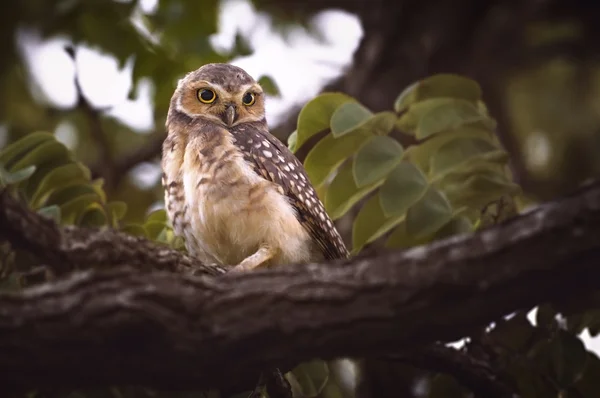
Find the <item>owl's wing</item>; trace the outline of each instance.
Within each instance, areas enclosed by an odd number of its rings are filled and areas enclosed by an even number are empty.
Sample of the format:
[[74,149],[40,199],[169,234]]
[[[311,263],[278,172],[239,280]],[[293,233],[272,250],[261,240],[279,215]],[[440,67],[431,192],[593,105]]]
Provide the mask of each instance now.
[[269,133],[266,125],[246,124],[235,127],[236,144],[241,147],[246,160],[254,169],[262,177],[279,185],[296,210],[297,218],[315,241],[326,259],[335,259],[348,257],[349,253],[342,239],[324,208],[307,176],[303,166],[288,148],[280,141]]

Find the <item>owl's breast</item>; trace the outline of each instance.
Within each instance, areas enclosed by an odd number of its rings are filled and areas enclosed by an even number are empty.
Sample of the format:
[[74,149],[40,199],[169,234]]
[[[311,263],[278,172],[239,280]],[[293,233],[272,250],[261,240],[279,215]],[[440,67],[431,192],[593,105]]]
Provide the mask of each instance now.
[[310,236],[297,219],[295,210],[279,186],[259,176],[244,158],[244,154],[231,141],[224,139],[218,148],[195,147],[190,144],[186,150],[181,171],[181,180],[186,212],[185,217],[187,221],[184,228],[176,232],[184,236],[189,251],[206,259],[211,259],[223,265],[235,265],[252,254],[264,243],[283,248],[273,262],[301,262],[309,260],[312,252]]

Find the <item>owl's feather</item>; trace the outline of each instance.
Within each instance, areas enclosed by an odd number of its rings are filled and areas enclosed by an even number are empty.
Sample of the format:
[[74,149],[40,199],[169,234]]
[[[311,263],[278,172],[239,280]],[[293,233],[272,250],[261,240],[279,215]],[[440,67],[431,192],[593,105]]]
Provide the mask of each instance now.
[[303,166],[288,148],[274,136],[270,134],[265,123],[255,122],[236,126],[231,130],[236,139],[235,144],[240,147],[245,156],[245,160],[250,163],[256,172],[264,178],[279,185],[296,210],[298,219],[318,245],[325,259],[345,258],[349,254],[342,239],[311,184]]

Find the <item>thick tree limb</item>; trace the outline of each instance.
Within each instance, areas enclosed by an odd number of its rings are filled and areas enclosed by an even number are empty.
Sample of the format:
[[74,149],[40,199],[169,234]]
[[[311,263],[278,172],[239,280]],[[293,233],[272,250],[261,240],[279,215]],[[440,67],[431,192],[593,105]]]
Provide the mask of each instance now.
[[[5,386],[84,386],[127,383],[180,388],[231,387],[231,380],[253,384],[259,371],[277,367],[284,369],[317,356],[326,359],[342,356],[380,358],[419,345],[456,339],[504,314],[546,301],[561,301],[600,287],[600,239],[600,183],[594,183],[573,196],[545,206],[492,229],[469,236],[460,236],[403,252],[396,251],[325,265],[289,266],[249,273],[196,277],[163,272],[149,273],[129,268],[107,271],[90,271],[19,293],[0,295],[0,382]],[[3,237],[24,248],[40,231],[29,231],[27,236],[14,237],[10,223],[18,221],[6,213],[7,196],[1,197],[0,226]],[[64,261],[76,263],[84,259],[82,252],[69,249],[59,232],[59,240],[31,246],[39,255],[53,242],[62,249],[49,253],[57,264],[65,253],[73,253]],[[103,249],[111,254],[94,254],[108,264],[111,255],[121,264],[137,260],[141,253],[117,256],[106,238]],[[88,243],[94,231],[69,234],[74,246]],[[167,251],[144,256],[145,269],[161,260]],[[116,233],[95,232],[99,235],[122,239]]]
[[144,238],[131,236],[111,229],[88,229],[71,226],[60,228],[53,221],[32,212],[11,196],[6,189],[0,192],[0,239],[8,241],[15,247],[29,252],[43,259],[44,263],[48,264],[55,275],[60,276],[76,270],[95,268],[113,268],[125,265],[141,270],[164,270],[181,273],[220,275],[226,271],[218,266],[206,265],[180,252],[161,245]]

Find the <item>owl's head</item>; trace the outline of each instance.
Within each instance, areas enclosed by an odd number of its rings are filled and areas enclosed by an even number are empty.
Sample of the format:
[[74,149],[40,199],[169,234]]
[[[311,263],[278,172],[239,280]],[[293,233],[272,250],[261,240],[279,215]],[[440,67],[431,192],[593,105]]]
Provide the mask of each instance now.
[[203,118],[228,127],[247,122],[264,121],[265,116],[264,107],[264,93],[259,84],[246,72],[241,68],[228,64],[217,63],[213,64],[207,64],[196,70],[187,74],[184,78],[180,80],[171,100],[169,117],[175,112],[180,112],[192,118]]

